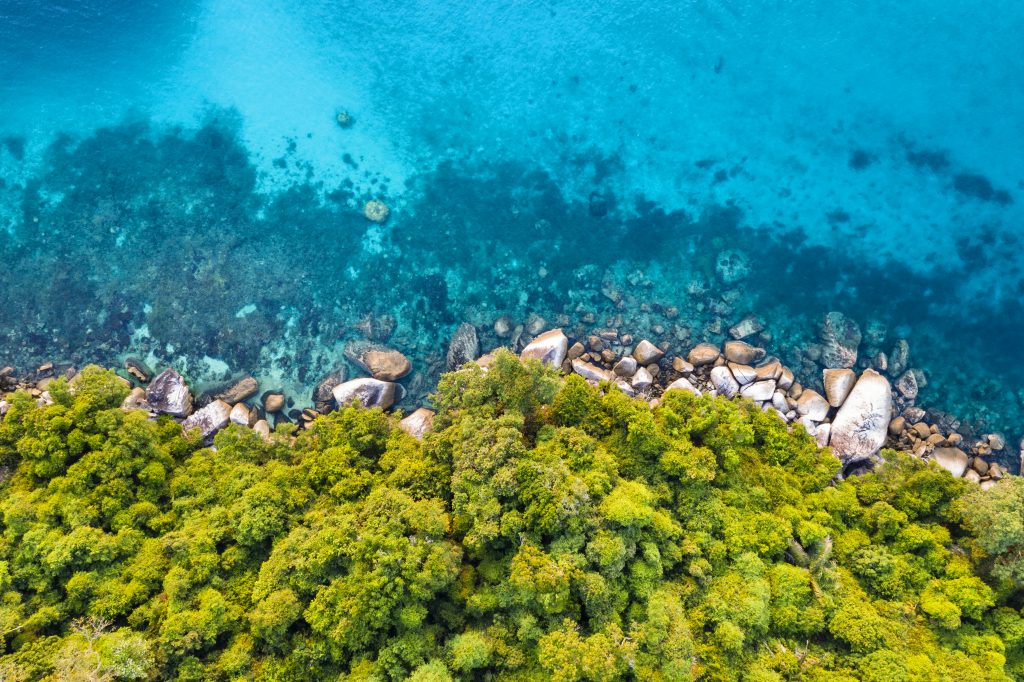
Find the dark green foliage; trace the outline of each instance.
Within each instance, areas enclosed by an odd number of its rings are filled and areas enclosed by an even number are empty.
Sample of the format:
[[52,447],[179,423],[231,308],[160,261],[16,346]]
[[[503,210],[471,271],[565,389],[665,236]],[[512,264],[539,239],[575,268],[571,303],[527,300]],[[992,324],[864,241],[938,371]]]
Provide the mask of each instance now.
[[1024,490],[1017,478],[982,494],[933,467],[891,451],[879,472],[832,486],[840,464],[803,432],[748,404],[670,391],[656,410],[613,390],[605,395],[581,382],[500,352],[486,372],[471,367],[446,376],[438,388],[436,430],[421,443],[401,432],[390,415],[348,407],[318,420],[308,432],[278,434],[270,442],[234,425],[217,436],[215,449],[183,438],[177,424],[118,408],[126,389],[112,374],[91,368],[72,387],[57,381],[50,390],[57,403],[44,407],[18,395],[0,427],[0,457],[13,471],[0,497],[0,630],[3,634],[2,679],[361,680],[812,680],[1004,680],[1024,674],[1024,618],[1019,614]]

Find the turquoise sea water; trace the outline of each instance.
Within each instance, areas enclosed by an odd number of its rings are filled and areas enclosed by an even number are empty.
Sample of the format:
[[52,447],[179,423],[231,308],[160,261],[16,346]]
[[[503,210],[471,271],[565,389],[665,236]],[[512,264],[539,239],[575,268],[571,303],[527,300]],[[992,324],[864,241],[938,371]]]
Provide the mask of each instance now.
[[[417,371],[408,381],[410,406],[422,397],[443,367],[446,341],[461,321],[478,325],[484,347],[500,343],[490,329],[501,314],[523,324],[533,314],[578,333],[611,326],[685,350],[701,340],[722,340],[727,328],[752,312],[767,326],[760,341],[813,384],[820,370],[805,353],[826,311],[842,311],[866,332],[861,354],[908,339],[911,363],[928,377],[917,404],[961,418],[965,428],[1002,431],[1013,445],[1024,431],[1024,371],[1020,362],[1024,284],[1024,4],[1008,1],[796,2],[297,2],[293,0],[81,1],[0,1],[0,362],[28,369],[43,361],[114,364],[130,353],[184,369],[199,382],[247,371],[303,400],[319,377],[340,364],[345,342],[371,334],[410,355]],[[738,282],[724,282],[715,260],[730,249],[744,253],[750,273]],[[386,201],[393,213],[383,228],[362,217],[362,204],[373,197]],[[355,120],[345,129],[335,119],[342,110]]]

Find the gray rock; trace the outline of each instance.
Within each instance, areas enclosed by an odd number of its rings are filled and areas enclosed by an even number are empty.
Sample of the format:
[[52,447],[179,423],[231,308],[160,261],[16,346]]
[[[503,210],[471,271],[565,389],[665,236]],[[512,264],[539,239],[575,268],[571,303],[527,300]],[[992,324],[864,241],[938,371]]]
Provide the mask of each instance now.
[[537,336],[524,348],[520,355],[521,359],[536,358],[549,367],[560,368],[566,357],[568,349],[568,339],[561,329],[553,329]]
[[146,390],[146,401],[152,410],[159,414],[167,414],[178,418],[187,416],[192,412],[193,404],[192,395],[184,379],[173,369],[167,369],[152,380]]
[[729,368],[725,365],[714,367],[710,373],[710,380],[718,394],[730,398],[734,397],[740,391],[740,386]]
[[644,367],[640,367],[635,373],[632,378],[631,384],[634,389],[641,391],[648,389],[653,383],[653,377],[649,371]]
[[785,417],[790,408],[789,408],[785,393],[777,388],[772,397],[772,406]]
[[754,347],[743,341],[732,340],[725,343],[724,352],[726,359],[732,362],[743,365],[751,365],[765,357],[765,353],[764,349]]
[[898,339],[888,359],[889,369],[890,376],[899,376],[909,368],[909,353],[910,352],[909,343],[904,339]]
[[868,368],[863,372],[833,421],[830,443],[834,453],[845,465],[853,462],[870,459],[879,451],[885,441],[889,424],[892,416],[892,402],[889,382],[880,374]]
[[257,380],[251,376],[247,376],[219,390],[213,394],[214,399],[219,399],[232,405],[246,400],[255,395],[258,391],[259,386]]
[[825,369],[823,372],[823,383],[826,397],[830,406],[834,407],[839,407],[848,396],[856,382],[856,374],[851,369],[843,368],[837,369]]
[[265,419],[260,419],[253,425],[252,429],[266,440],[269,440],[271,431],[269,424]]
[[625,356],[616,363],[613,368],[613,372],[617,375],[625,378],[629,378],[635,375],[639,367],[639,364],[635,358],[631,356]]
[[934,450],[931,457],[939,466],[949,471],[952,476],[956,478],[962,477],[967,470],[969,459],[968,455],[963,451],[957,448],[949,447],[941,447]]
[[918,396],[919,390],[917,379],[915,374],[912,370],[907,370],[896,380],[895,385],[900,394],[908,400],[913,400]]
[[858,349],[862,336],[857,323],[838,312],[829,312],[826,316],[821,329],[821,339],[823,347],[821,359],[827,368],[852,368],[856,362]]
[[741,340],[759,332],[764,330],[764,326],[755,316],[747,316],[736,325],[729,329],[730,335],[735,339]]
[[725,284],[734,284],[748,277],[751,271],[750,263],[750,259],[744,252],[736,250],[726,250],[719,253],[716,258],[716,271],[718,275]]
[[334,388],[346,380],[346,371],[343,366],[330,373],[319,382],[315,388],[312,396],[315,408],[322,413],[326,413],[330,411],[332,407],[333,393]]
[[795,381],[794,373],[788,367],[783,367],[780,376],[777,381],[778,387],[783,390],[788,391]]
[[347,405],[354,399],[364,407],[387,409],[404,397],[405,391],[400,385],[393,382],[386,382],[371,378],[360,378],[345,382],[336,386],[332,392],[335,401],[339,407]]
[[644,339],[639,342],[633,352],[633,356],[642,367],[660,361],[664,356],[664,352],[648,340]]
[[819,447],[825,447],[828,445],[831,434],[832,425],[829,423],[822,423],[817,426],[813,435]]
[[215,399],[214,401],[193,413],[181,423],[183,430],[199,429],[204,438],[209,438],[229,424],[232,406],[223,400]]
[[399,421],[399,427],[404,431],[415,438],[422,439],[425,434],[433,429],[433,422],[435,413],[427,408],[421,407]]
[[744,386],[740,390],[740,395],[755,401],[770,401],[775,393],[777,383],[773,380],[755,382]]
[[468,362],[475,360],[480,353],[478,336],[474,326],[464,322],[456,330],[450,342],[447,354],[447,369],[451,371],[459,368]]

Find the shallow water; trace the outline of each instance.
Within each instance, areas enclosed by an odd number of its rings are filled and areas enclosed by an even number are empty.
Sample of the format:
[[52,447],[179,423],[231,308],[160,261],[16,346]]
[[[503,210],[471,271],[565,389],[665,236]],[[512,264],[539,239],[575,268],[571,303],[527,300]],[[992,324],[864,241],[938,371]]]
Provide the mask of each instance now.
[[[809,9],[800,3],[646,2],[405,3],[196,0],[189,2],[18,2],[0,6],[0,363],[118,361],[129,353],[185,368],[198,381],[248,371],[302,398],[319,377],[340,363],[343,344],[370,331],[415,360],[409,401],[421,399],[442,367],[446,339],[463,320],[479,325],[485,346],[499,344],[490,327],[504,313],[521,323],[534,314],[579,333],[607,326],[670,342],[681,352],[755,312],[767,326],[763,343],[812,382],[820,370],[804,357],[825,311],[840,310],[879,336],[860,350],[890,350],[898,337],[910,341],[911,363],[928,377],[917,404],[956,415],[975,430],[1002,430],[1014,444],[1024,430],[1024,373],[1018,361],[1024,286],[1024,80],[1020,79],[1024,8],[1015,2],[829,2]],[[731,248],[749,256],[751,274],[735,284],[722,281],[715,258]],[[393,207],[386,227],[371,225],[361,215],[362,203],[375,196]],[[595,192],[609,204],[607,216],[592,216],[588,199]],[[350,111],[355,125],[338,127],[337,112]]]

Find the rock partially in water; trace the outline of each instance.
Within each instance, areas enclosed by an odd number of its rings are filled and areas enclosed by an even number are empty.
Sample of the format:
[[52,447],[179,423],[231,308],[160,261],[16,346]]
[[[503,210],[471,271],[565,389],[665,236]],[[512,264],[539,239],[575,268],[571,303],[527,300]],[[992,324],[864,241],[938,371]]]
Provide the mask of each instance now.
[[[262,399],[264,410],[269,414],[277,412],[285,408],[285,397],[283,393],[276,391],[268,391],[263,394]],[[326,400],[331,396],[328,391]]]
[[660,361],[664,356],[664,352],[648,340],[644,339],[639,342],[633,352],[633,356],[642,367]]
[[535,337],[522,351],[520,355],[521,359],[535,358],[541,361],[544,365],[555,368],[560,368],[565,360],[568,349],[568,340],[561,329],[555,329],[543,333]]
[[853,370],[846,368],[840,368],[838,369],[825,369],[823,372],[823,383],[826,397],[830,406],[835,407],[839,407],[845,401],[856,382],[856,375]]
[[721,355],[718,347],[707,343],[702,343],[691,349],[688,355],[688,362],[695,367],[699,367],[715,363]]
[[729,333],[734,339],[741,340],[760,332],[764,330],[764,326],[759,319],[753,316],[747,316],[737,324],[729,329]]
[[333,390],[346,379],[346,371],[344,366],[335,370],[322,379],[315,388],[312,396],[315,408],[322,413],[327,413],[333,408]]
[[206,440],[228,425],[233,407],[224,400],[216,399],[214,401],[195,412],[182,422],[182,427],[185,432],[191,429],[199,429]]
[[435,413],[428,408],[420,407],[399,422],[399,427],[404,431],[415,438],[422,439],[424,435],[432,430]]
[[358,366],[374,378],[383,381],[395,381],[408,375],[411,370],[411,364],[408,358],[399,351],[383,347],[365,346],[357,346],[351,349],[346,348],[346,355]]
[[480,353],[478,336],[475,327],[468,323],[463,323],[456,330],[450,342],[447,354],[447,370],[453,371],[476,359]]
[[188,416],[192,412],[193,404],[192,395],[185,380],[173,369],[169,368],[153,379],[146,390],[146,401],[152,410],[159,414],[166,414],[179,418]]
[[259,387],[257,380],[251,376],[247,376],[239,380],[213,394],[214,399],[219,399],[231,404],[235,404],[244,401],[257,394]]
[[153,375],[152,370],[142,361],[134,357],[130,357],[125,359],[123,364],[126,371],[133,377],[141,383],[145,383],[149,382]]
[[832,430],[830,443],[836,456],[846,465],[858,461],[870,459],[878,452],[884,443],[892,414],[892,404],[890,384],[883,376],[868,368],[861,376],[833,420]]
[[829,312],[824,319],[820,334],[823,347],[821,359],[826,368],[851,368],[856,364],[858,350],[862,337],[861,332],[856,322],[848,318],[840,312]]
[[752,365],[766,356],[765,349],[754,347],[744,341],[732,340],[725,343],[724,352],[725,357],[730,361],[742,365]]
[[404,397],[405,393],[404,389],[398,384],[370,378],[359,378],[342,383],[334,387],[332,394],[336,403],[339,407],[346,406],[354,399],[364,407],[387,409]]
[[888,367],[890,376],[900,376],[909,368],[909,353],[910,352],[909,343],[904,339],[898,339],[893,349],[888,358]]

